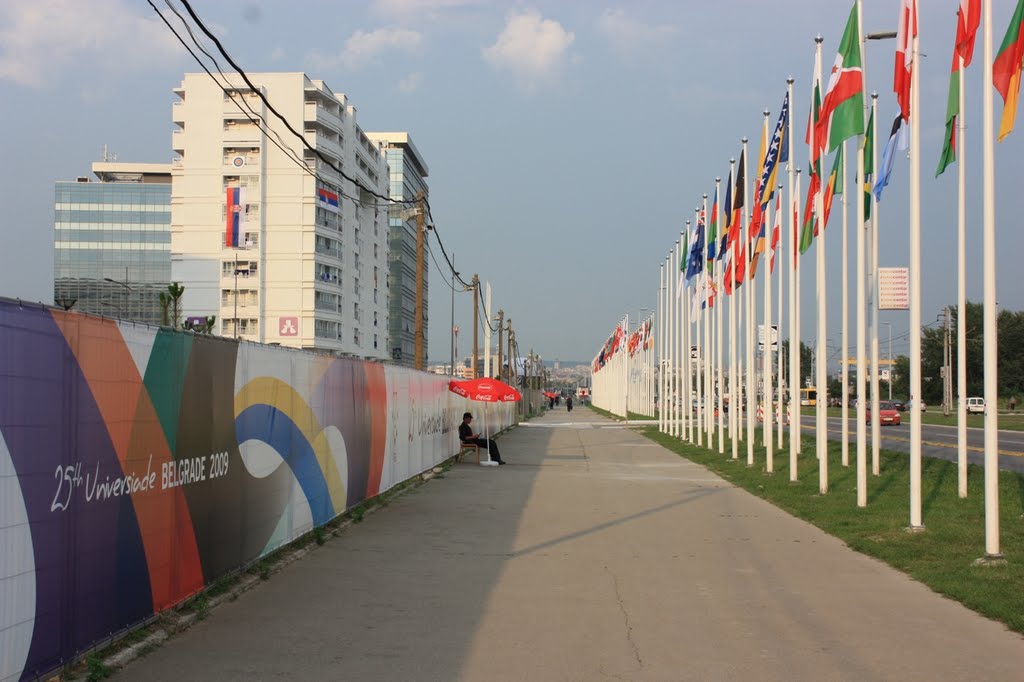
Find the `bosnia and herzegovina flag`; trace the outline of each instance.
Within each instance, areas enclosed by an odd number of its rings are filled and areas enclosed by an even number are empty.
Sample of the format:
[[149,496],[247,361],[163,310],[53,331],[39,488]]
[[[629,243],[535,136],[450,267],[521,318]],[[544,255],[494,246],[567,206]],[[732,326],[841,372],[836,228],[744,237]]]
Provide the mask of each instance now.
[[225,246],[239,248],[246,207],[245,196],[245,189],[237,187],[228,187],[226,191],[226,223]]

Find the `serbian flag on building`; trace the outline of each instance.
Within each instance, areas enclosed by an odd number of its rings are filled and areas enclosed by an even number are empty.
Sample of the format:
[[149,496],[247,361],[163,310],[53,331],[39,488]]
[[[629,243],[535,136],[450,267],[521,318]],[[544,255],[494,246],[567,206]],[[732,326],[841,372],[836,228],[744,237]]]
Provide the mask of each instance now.
[[246,205],[244,188],[230,187],[226,191],[226,222],[225,247],[239,247],[245,218]]
[[336,213],[340,212],[339,194],[322,187],[318,189],[318,205],[323,208]]

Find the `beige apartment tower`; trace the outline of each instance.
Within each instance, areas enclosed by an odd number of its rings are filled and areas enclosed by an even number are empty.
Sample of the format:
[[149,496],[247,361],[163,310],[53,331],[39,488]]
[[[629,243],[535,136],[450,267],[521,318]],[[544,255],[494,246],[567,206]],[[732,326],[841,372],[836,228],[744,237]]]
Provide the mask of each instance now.
[[[219,334],[260,342],[326,350],[366,358],[388,359],[388,202],[374,195],[389,196],[389,169],[379,144],[370,140],[356,122],[356,110],[342,94],[334,94],[325,83],[298,73],[258,73],[248,75],[257,90],[250,89],[237,74],[229,74],[227,93],[205,73],[185,75],[173,107],[173,148],[171,208],[171,279],[185,285],[184,303],[190,315],[217,315]],[[258,93],[303,137],[308,147],[276,117]]]

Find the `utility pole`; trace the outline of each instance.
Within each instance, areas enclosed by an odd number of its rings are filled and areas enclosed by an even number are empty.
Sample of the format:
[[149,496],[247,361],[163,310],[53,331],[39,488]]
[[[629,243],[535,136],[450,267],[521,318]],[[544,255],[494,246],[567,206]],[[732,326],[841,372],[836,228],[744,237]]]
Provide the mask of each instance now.
[[417,195],[416,243],[417,247],[416,260],[415,337],[415,354],[414,367],[421,371],[424,367],[424,331],[423,327],[424,311],[424,252],[425,248],[424,229],[424,194],[420,190]]
[[454,270],[455,260],[455,253],[453,250],[452,257],[451,292],[451,325],[450,329],[451,333],[450,345],[451,355],[451,362],[450,366],[452,375],[455,376],[455,360],[456,354],[455,343],[455,338],[457,334],[457,329],[455,326],[454,309],[455,297],[455,278],[459,273]]
[[478,304],[479,292],[479,285],[480,281],[478,275],[474,274],[472,282],[473,294],[473,343],[472,366],[472,378],[478,378],[477,369],[479,350],[478,342],[479,330],[479,308]]
[[497,357],[497,377],[499,380],[503,380],[502,370],[503,366],[502,339],[504,320],[504,311],[500,309],[497,313],[498,323]]

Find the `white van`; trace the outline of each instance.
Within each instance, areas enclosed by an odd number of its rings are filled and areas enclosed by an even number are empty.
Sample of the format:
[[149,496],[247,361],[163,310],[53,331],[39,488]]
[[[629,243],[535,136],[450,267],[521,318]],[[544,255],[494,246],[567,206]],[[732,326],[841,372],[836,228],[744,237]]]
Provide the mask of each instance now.
[[981,397],[969,397],[967,400],[966,409],[967,413],[975,413],[984,414],[985,410],[985,400]]

